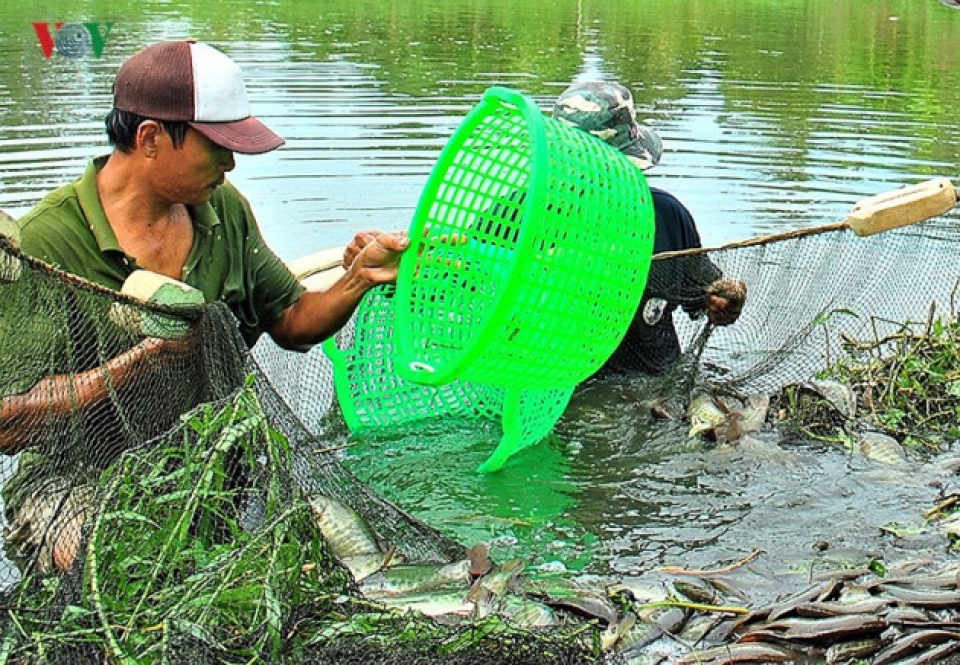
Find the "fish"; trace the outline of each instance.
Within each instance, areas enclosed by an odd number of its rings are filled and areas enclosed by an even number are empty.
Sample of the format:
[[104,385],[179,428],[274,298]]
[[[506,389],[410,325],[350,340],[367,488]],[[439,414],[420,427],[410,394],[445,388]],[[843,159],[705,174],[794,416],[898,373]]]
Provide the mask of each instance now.
[[[776,620],[793,613],[798,605],[809,602],[820,601],[833,596],[840,588],[842,584],[837,578],[831,578],[823,582],[812,585],[789,596],[780,600],[769,608],[766,618],[771,621]],[[762,612],[758,612],[755,616],[762,617]]]
[[494,605],[497,614],[509,620],[514,626],[527,629],[560,625],[556,614],[548,605],[520,596],[511,594],[506,596]]
[[692,398],[687,410],[687,414],[690,422],[690,427],[688,431],[688,438],[693,438],[701,435],[709,438],[716,439],[716,430],[727,422],[729,411],[726,407],[721,405],[714,396],[704,392],[699,392]]
[[907,466],[907,459],[903,448],[897,440],[885,434],[877,432],[861,432],[854,443],[855,450],[869,460],[883,464],[890,467],[901,468]]
[[684,627],[681,633],[678,637],[680,642],[695,647],[703,642],[708,635],[722,622],[723,618],[721,615],[700,614],[690,618]]
[[376,602],[386,607],[400,610],[417,612],[429,617],[483,618],[490,615],[492,611],[488,606],[469,600],[463,591],[444,591],[442,592],[428,592],[379,598]]
[[895,600],[891,598],[871,597],[849,602],[818,602],[802,603],[796,606],[794,610],[798,617],[813,618],[831,617],[851,614],[873,614],[890,605],[895,604]]
[[513,583],[525,566],[524,562],[519,559],[512,559],[495,568],[489,573],[477,579],[468,593],[468,599],[475,602],[488,602],[491,598],[505,595]]
[[634,577],[625,577],[606,585],[606,593],[612,597],[622,593],[631,600],[641,603],[646,603],[666,600],[671,594],[663,583],[649,583]]
[[674,580],[673,585],[678,593],[693,602],[710,605],[722,604],[723,600],[717,590],[703,582],[692,580]]
[[925,651],[909,659],[899,661],[904,665],[918,665],[941,664],[955,662],[955,660],[947,660],[947,657],[956,654],[960,651],[960,641],[953,640],[945,642],[934,648]]
[[736,643],[692,652],[679,660],[677,665],[716,665],[732,663],[775,663],[779,662],[790,663],[797,662],[797,653],[766,643]]
[[423,592],[446,587],[462,587],[465,594],[470,588],[472,563],[468,558],[463,560],[446,564],[419,563],[400,565],[382,569],[364,579],[360,585],[361,593],[370,598],[378,598]]
[[928,609],[948,609],[960,606],[960,592],[940,591],[908,588],[892,585],[878,584],[875,588],[894,599],[913,606]]
[[702,579],[708,584],[719,592],[725,598],[734,598],[745,603],[750,601],[749,596],[741,590],[732,586],[721,578],[713,577],[706,577]]
[[828,648],[824,655],[828,665],[832,665],[857,661],[859,659],[867,659],[879,650],[883,644],[883,640],[878,637],[834,643]]
[[903,636],[874,655],[870,662],[874,665],[888,665],[892,663],[902,663],[903,659],[925,649],[930,646],[938,646],[946,644],[960,645],[960,632],[940,630],[926,630]]
[[403,557],[392,550],[385,553],[380,552],[361,554],[339,558],[340,562],[348,569],[356,582],[360,582],[396,563],[403,563]]
[[618,612],[616,607],[610,599],[602,593],[586,589],[564,589],[547,593],[541,597],[544,602],[551,606],[569,609],[588,617],[599,619],[609,626],[618,623]]
[[524,586],[524,591],[553,607],[563,608],[593,618],[599,619],[609,626],[620,623],[620,619],[617,607],[611,598],[611,588],[605,585],[604,591],[589,587],[584,578],[572,579],[561,577],[549,577],[528,581]]
[[763,427],[766,420],[770,404],[770,396],[765,394],[751,394],[746,397],[745,402],[740,409],[734,410],[729,414],[723,438],[729,442],[737,442],[747,435],[759,432]]
[[762,624],[755,630],[752,630],[741,637],[741,642],[796,641],[824,645],[830,644],[837,640],[852,637],[865,637],[883,632],[888,626],[887,621],[875,615],[863,614],[852,614],[820,619],[794,618],[787,618]]
[[342,561],[348,558],[363,555],[384,555],[385,553],[371,527],[355,510],[341,502],[326,496],[316,494],[308,497],[318,528],[335,556]]
[[957,589],[960,585],[960,567],[954,566],[943,571],[927,574],[920,574],[908,576],[890,576],[885,578],[876,584],[907,586],[915,586],[953,589]]
[[759,432],[766,421],[770,403],[770,396],[765,394],[749,394],[741,400],[730,398],[724,399],[701,392],[693,397],[688,408],[688,416],[690,420],[689,438],[701,435],[711,440],[729,443],[736,443],[748,435]]
[[494,564],[489,554],[490,546],[486,543],[477,543],[468,550],[467,555],[467,560],[470,561],[470,575],[474,577],[480,577],[490,572],[493,568]]
[[849,385],[833,380],[814,380],[801,384],[801,388],[814,392],[825,400],[845,419],[850,420],[855,417],[857,408],[857,400],[855,392]]
[[627,612],[620,620],[605,627],[600,634],[600,645],[601,651],[605,652],[619,646],[624,637],[637,623],[637,616],[631,612]]
[[655,642],[665,635],[675,635],[681,632],[690,617],[690,613],[681,607],[658,607],[649,612],[645,613],[645,617],[641,615],[627,627],[619,631],[617,648],[627,662],[631,662],[635,658],[647,647]]

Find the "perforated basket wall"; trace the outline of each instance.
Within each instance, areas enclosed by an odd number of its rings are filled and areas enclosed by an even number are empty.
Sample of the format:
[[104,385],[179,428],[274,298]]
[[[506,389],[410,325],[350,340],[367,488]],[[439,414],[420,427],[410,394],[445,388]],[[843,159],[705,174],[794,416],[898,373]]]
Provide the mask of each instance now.
[[490,456],[477,470],[484,473],[499,470],[512,455],[537,442],[549,434],[569,402],[574,387],[546,390],[510,388],[458,380],[436,386],[415,383],[405,379],[394,371],[394,287],[384,286],[367,293],[351,323],[336,336],[324,342],[323,349],[333,363],[336,394],[348,427],[355,433],[377,429],[399,427],[419,421],[453,418],[482,419],[501,423],[502,437]]
[[574,386],[592,374],[613,352],[635,313],[645,285],[653,247],[653,211],[649,189],[641,171],[616,150],[588,134],[544,116],[532,99],[506,88],[491,88],[458,128],[442,152],[422,194],[410,228],[412,244],[401,264],[396,296],[396,367],[401,376],[421,384],[440,385],[458,379],[507,387],[545,389]]

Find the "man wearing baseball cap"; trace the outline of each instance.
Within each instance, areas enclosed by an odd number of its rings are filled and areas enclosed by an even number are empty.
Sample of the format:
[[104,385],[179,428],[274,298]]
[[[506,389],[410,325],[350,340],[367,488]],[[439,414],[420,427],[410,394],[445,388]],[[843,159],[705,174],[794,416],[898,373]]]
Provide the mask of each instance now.
[[[113,105],[104,122],[113,151],[92,160],[79,180],[54,190],[20,220],[20,248],[26,253],[100,285],[120,291],[131,275],[154,277],[158,286],[176,279],[193,298],[199,290],[207,303],[224,302],[235,316],[243,340],[251,347],[264,332],[282,347],[302,351],[331,336],[348,321],[365,293],[377,285],[395,281],[400,255],[410,243],[403,233],[360,232],[349,247],[345,274],[325,291],[308,291],[265,243],[249,203],[225,177],[235,167],[234,153],[259,154],[279,148],[285,141],[251,113],[240,66],[219,50],[193,40],[158,42],[137,52],[120,67],[113,86]],[[42,476],[44,458],[21,456],[17,479],[4,484],[7,551],[43,570],[70,568],[75,556],[90,489]],[[162,354],[178,353],[177,342],[149,338],[83,373],[47,377],[29,392],[49,401],[62,394],[75,401],[65,405],[50,404],[44,408],[83,409],[104,401],[109,390],[122,390]],[[30,420],[4,410],[6,423],[0,424],[0,447],[11,451],[25,445],[31,435],[2,426]],[[60,380],[64,390],[39,390]],[[52,518],[52,505],[64,507]],[[24,478],[40,478],[42,483],[24,482]]]
[[265,244],[249,203],[225,177],[235,166],[233,153],[262,154],[281,146],[285,141],[251,113],[240,67],[222,52],[206,44],[189,40],[155,43],[136,53],[121,66],[113,87],[113,107],[105,121],[113,152],[93,160],[80,180],[53,191],[21,220],[23,251],[104,286],[119,290],[132,271],[142,269],[181,281],[202,291],[207,302],[224,301],[237,316],[245,341],[252,346],[264,331],[285,349],[305,349],[334,334],[349,318],[364,294],[373,286],[395,280],[399,256],[409,243],[403,233],[359,233],[363,246],[343,277],[327,291],[307,293],[287,267]]
[[[746,295],[746,287],[742,281],[723,277],[721,271],[703,253],[689,256],[653,262],[639,309],[620,345],[598,373],[603,374],[631,371],[659,374],[669,369],[680,356],[681,348],[672,317],[675,309],[680,306],[693,317],[705,313],[713,325],[730,325],[739,317]],[[616,148],[640,168],[646,171],[658,163],[662,154],[662,143],[656,131],[637,122],[632,93],[620,83],[601,81],[585,81],[570,85],[556,100],[553,110],[553,118],[583,130]],[[693,216],[677,198],[665,191],[651,187],[655,219],[654,254],[702,247]]]

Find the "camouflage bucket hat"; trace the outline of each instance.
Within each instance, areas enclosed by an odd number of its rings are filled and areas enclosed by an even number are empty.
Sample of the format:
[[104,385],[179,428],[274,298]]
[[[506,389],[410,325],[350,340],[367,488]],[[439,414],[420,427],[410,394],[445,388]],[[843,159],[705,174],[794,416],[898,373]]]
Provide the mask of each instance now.
[[553,109],[553,117],[558,120],[579,127],[620,150],[645,171],[658,163],[662,153],[662,145],[659,135],[651,128],[638,124],[636,120],[632,94],[626,87],[616,83],[595,81],[572,84],[558,98]]

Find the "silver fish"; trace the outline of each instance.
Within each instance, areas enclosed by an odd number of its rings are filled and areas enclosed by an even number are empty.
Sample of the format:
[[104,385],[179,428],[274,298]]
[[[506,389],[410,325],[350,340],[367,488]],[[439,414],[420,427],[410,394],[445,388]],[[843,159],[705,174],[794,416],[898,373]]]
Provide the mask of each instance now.
[[866,458],[890,467],[901,468],[907,466],[907,459],[903,448],[897,440],[887,435],[877,432],[864,432],[859,434],[855,443],[855,452],[859,452]]
[[769,395],[761,394],[751,394],[742,399],[731,397],[723,398],[700,392],[693,397],[688,408],[688,416],[691,424],[688,434],[690,438],[701,435],[709,439],[721,442],[736,443],[747,435],[758,432],[762,429],[767,417],[770,401]]
[[[926,574],[917,574],[906,576],[898,576],[895,574],[883,579],[880,583],[887,585],[912,586],[954,589],[960,588],[960,566],[955,565],[938,572]],[[960,529],[958,529],[958,535],[960,535]]]
[[681,643],[691,645],[691,647],[697,647],[712,630],[717,627],[720,620],[719,616],[714,616],[707,614],[692,616],[683,627],[682,631],[678,637]]
[[757,433],[762,429],[767,417],[770,403],[770,396],[765,394],[752,394],[747,396],[744,404],[739,408],[734,410],[728,415],[724,439],[729,442],[737,442],[748,434]]
[[478,579],[474,584],[467,596],[469,600],[479,602],[488,602],[491,598],[505,595],[520,573],[525,568],[525,563],[519,559],[513,559],[506,562],[497,567],[491,572]]
[[593,583],[590,577],[571,578],[550,576],[537,579],[525,581],[524,591],[553,607],[563,608],[600,620],[609,626],[617,625],[620,620],[618,609],[611,598],[610,585],[602,584],[604,590],[598,590],[597,586],[601,582]]
[[672,595],[664,583],[648,582],[636,577],[625,577],[606,585],[606,593],[612,597],[622,593],[627,595],[630,599],[640,603],[647,603],[666,600]]
[[637,625],[637,616],[630,611],[618,621],[605,627],[600,636],[600,643],[601,651],[605,652],[617,647],[619,648],[625,635]]
[[796,606],[794,610],[798,617],[811,618],[822,618],[853,614],[876,614],[886,607],[895,603],[895,599],[878,597],[871,597],[848,602],[824,601],[801,603]]
[[403,557],[395,552],[386,552],[388,553],[376,552],[378,553],[361,554],[340,558],[340,562],[350,571],[356,582],[360,582],[364,581],[373,575],[389,567],[390,565],[403,562]]
[[619,635],[617,649],[629,663],[636,658],[649,646],[665,635],[675,635],[680,633],[690,618],[690,613],[680,607],[656,607],[638,613],[636,621]]
[[554,611],[547,605],[524,597],[511,594],[503,598],[495,605],[496,613],[506,618],[515,626],[526,629],[551,626],[555,626],[560,623]]
[[696,394],[691,400],[687,410],[690,426],[687,437],[691,438],[701,435],[715,438],[716,430],[727,422],[729,410],[722,407],[712,395],[702,392]]
[[585,589],[570,589],[547,594],[543,599],[547,604],[572,610],[589,617],[597,618],[609,625],[615,625],[618,620],[618,612],[616,607],[608,597],[601,593]]
[[885,620],[873,614],[849,614],[818,619],[798,618],[785,618],[761,624],[758,628],[747,633],[740,640],[745,642],[764,641],[780,642],[788,641],[811,642],[821,644],[827,644],[840,640],[878,635],[889,626]]
[[839,642],[829,646],[825,653],[825,657],[828,665],[835,665],[841,663],[855,662],[858,659],[863,659],[868,658],[876,653],[883,645],[883,641],[879,637],[875,638],[871,638]]
[[468,600],[464,592],[445,591],[441,593],[435,593],[427,592],[418,594],[404,595],[381,598],[377,602],[384,606],[405,611],[413,611],[431,617],[451,616],[465,618],[482,618],[492,613],[488,606]]
[[856,395],[850,386],[833,380],[815,380],[801,384],[801,387],[810,390],[824,398],[840,415],[849,420],[855,417],[857,406],[857,400]]
[[745,643],[714,647],[706,650],[694,651],[677,662],[681,665],[706,665],[736,663],[769,663],[782,662],[791,663],[796,662],[797,654],[777,646],[766,643]]
[[870,662],[876,665],[886,665],[894,663],[901,663],[906,658],[931,646],[940,646],[946,644],[954,646],[960,646],[960,633],[954,631],[938,630],[927,630],[903,636],[874,655]]
[[884,584],[881,583],[875,587],[894,599],[918,608],[935,609],[948,609],[960,606],[960,592],[954,591],[942,591],[930,589],[916,589]]
[[394,566],[379,571],[363,580],[359,588],[369,598],[379,598],[424,592],[445,587],[462,586],[464,594],[468,591],[471,579],[471,560],[465,560],[447,564],[435,564],[425,563]]
[[703,604],[714,605],[723,604],[723,599],[715,588],[710,586],[704,582],[697,580],[692,579],[688,580],[675,580],[673,583],[675,590],[681,595],[694,602]]

